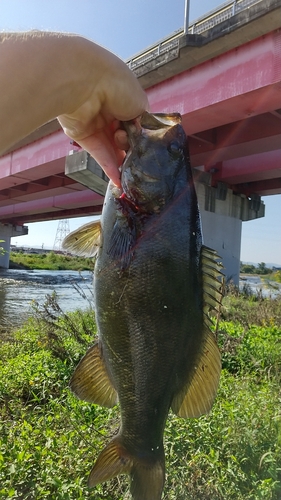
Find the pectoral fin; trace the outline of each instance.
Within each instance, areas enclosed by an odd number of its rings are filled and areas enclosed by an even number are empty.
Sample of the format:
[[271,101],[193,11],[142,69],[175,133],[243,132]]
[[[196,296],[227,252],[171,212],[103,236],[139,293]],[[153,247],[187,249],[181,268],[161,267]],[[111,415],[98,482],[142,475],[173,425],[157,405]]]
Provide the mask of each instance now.
[[98,220],[86,224],[74,231],[67,235],[63,242],[63,249],[71,251],[77,255],[89,257],[95,256],[101,244],[101,228],[100,221]]
[[81,360],[76,368],[69,384],[72,391],[78,398],[88,402],[97,404],[108,407],[111,407],[117,404],[118,398],[117,393],[110,380],[104,360],[100,349],[98,343],[97,343],[88,350],[86,354]]
[[219,382],[221,367],[221,359],[219,350],[214,337],[212,333],[206,329],[201,351],[199,355],[192,375],[184,387],[175,395],[171,406],[173,411],[179,416],[185,418],[198,417],[203,414],[207,413],[211,410],[216,394]]
[[121,269],[126,269],[129,265],[131,261],[132,255],[132,251],[136,241],[136,231],[134,226],[130,228],[125,217],[121,218],[121,216],[115,224],[113,228],[110,240],[109,251],[109,255],[119,263]]

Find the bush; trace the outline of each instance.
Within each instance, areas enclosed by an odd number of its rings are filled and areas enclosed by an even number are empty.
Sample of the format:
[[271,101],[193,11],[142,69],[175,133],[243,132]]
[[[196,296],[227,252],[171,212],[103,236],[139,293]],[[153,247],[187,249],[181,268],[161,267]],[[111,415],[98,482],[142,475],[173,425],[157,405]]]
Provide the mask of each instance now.
[[275,297],[277,298],[263,297],[262,293],[254,294],[252,292],[246,285],[240,293],[236,287],[230,286],[227,290],[227,295],[224,297],[221,316],[223,320],[239,323],[244,327],[248,328],[253,325],[269,327],[274,326],[281,327],[281,298],[280,294]]

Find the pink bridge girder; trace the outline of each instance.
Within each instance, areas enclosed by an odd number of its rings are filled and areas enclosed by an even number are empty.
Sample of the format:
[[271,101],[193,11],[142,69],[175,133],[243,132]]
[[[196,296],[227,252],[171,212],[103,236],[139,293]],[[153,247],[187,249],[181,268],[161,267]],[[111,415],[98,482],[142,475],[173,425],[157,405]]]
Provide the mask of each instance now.
[[[224,182],[237,193],[265,195],[281,193],[281,30],[276,30],[202,63],[147,89],[152,112],[181,112],[182,122],[189,139],[192,166],[211,173],[214,187],[218,182]],[[103,198],[74,181],[64,176],[65,157],[78,148],[59,130],[12,151],[0,158],[0,222],[23,224],[24,222],[99,213],[102,206]]]

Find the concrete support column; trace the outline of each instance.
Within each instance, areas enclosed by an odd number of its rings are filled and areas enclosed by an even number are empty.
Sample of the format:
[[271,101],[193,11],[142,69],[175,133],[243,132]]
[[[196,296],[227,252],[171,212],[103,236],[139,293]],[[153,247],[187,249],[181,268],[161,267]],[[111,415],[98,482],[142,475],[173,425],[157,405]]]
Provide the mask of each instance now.
[[1,223],[0,228],[0,240],[4,240],[5,241],[1,241],[0,245],[3,249],[5,253],[0,252],[0,268],[3,268],[8,269],[9,267],[10,244],[11,232],[11,230],[10,230],[12,226],[8,225],[2,225]]
[[250,220],[264,216],[265,208],[263,202],[259,199],[248,199],[245,195],[235,194],[225,185],[220,184],[216,188],[210,186],[210,180],[206,174],[200,174],[201,180],[195,183],[198,200],[201,216],[203,239],[205,245],[216,250],[222,260],[224,271],[227,281],[233,281],[235,285],[239,285],[242,221]]
[[14,226],[10,224],[0,224],[0,240],[4,240],[0,245],[4,249],[4,253],[0,255],[0,268],[9,269],[10,249],[10,241],[11,237],[19,236],[28,234],[28,226]]
[[209,247],[215,249],[218,253],[222,260],[227,281],[233,281],[235,285],[239,285],[240,261],[241,235],[242,229],[242,220],[231,218],[225,215],[215,214],[201,209],[201,214],[202,228],[204,244]]

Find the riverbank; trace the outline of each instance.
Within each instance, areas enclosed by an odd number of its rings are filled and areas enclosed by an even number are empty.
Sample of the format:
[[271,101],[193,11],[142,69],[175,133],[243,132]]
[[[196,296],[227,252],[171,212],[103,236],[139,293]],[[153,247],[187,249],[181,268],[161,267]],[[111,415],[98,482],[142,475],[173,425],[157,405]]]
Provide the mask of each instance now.
[[[0,457],[0,498],[71,500],[99,499],[116,500],[129,497],[128,478],[124,476],[97,486],[91,492],[87,487],[87,476],[100,451],[117,431],[120,422],[119,407],[107,409],[78,400],[68,390],[68,382],[77,363],[94,339],[96,328],[92,310],[60,316],[55,304],[51,311],[41,310],[17,331],[13,341],[0,343],[0,432],[2,442]],[[279,500],[281,496],[281,417],[280,413],[281,355],[281,300],[258,299],[254,301],[242,295],[229,296],[224,298],[223,313],[219,326],[219,342],[222,354],[222,375],[218,394],[211,413],[196,419],[179,419],[170,412],[165,430],[166,478],[164,497],[170,500],[206,499],[221,500]]]
[[93,304],[93,286],[92,288],[93,275],[92,271],[58,270],[9,269],[7,270],[0,270],[0,340],[4,332],[8,332],[23,324],[26,319],[32,315],[34,303],[44,304],[48,296],[55,294],[63,311],[67,312],[79,309],[85,310],[89,303]]
[[94,262],[92,258],[87,258],[68,255],[61,253],[50,252],[45,254],[31,254],[20,252],[11,252],[10,257],[10,264],[9,262],[10,269],[22,269],[31,270],[35,269],[40,270],[65,270],[82,271],[86,270],[91,271],[94,269]]

